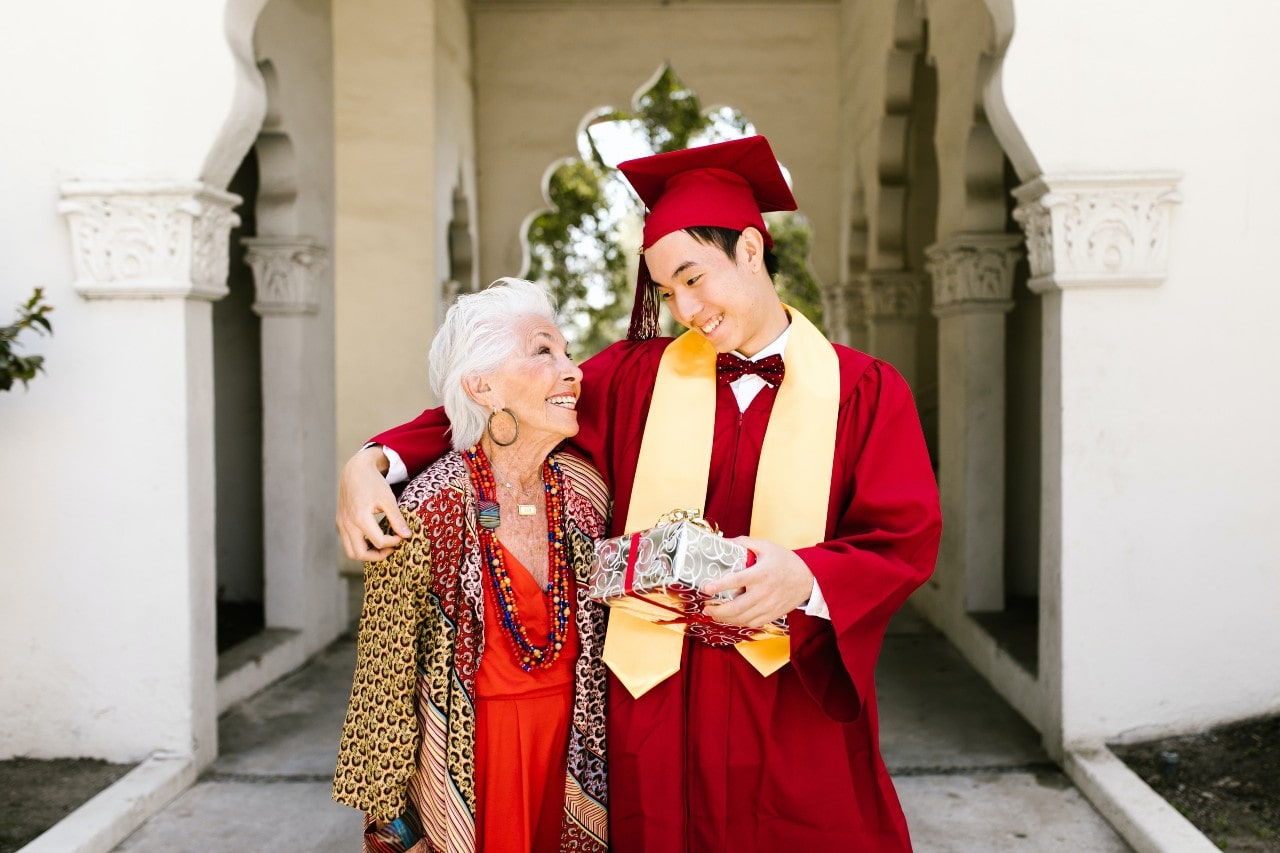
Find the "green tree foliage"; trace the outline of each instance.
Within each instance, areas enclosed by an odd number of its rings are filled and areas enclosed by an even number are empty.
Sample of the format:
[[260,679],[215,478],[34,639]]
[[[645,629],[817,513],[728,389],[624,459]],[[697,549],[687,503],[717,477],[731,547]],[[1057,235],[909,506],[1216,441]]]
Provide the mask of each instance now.
[[616,171],[595,160],[569,160],[554,172],[549,183],[549,195],[554,208],[536,217],[529,228],[530,263],[528,277],[547,286],[558,304],[566,333],[578,357],[585,358],[625,335],[630,303],[617,297],[628,290],[628,260],[616,237],[619,216],[636,211],[617,211],[608,200],[609,184],[619,181]]
[[[729,108],[704,112],[695,93],[683,85],[669,66],[665,66],[651,87],[638,98],[634,111],[616,110],[600,114],[583,133],[580,142],[583,158],[565,162],[552,173],[547,191],[553,208],[536,217],[529,228],[530,265],[527,276],[546,285],[558,304],[565,333],[579,358],[589,357],[626,334],[634,293],[636,261],[644,210],[620,174],[599,150],[605,139],[629,138],[637,157],[742,137],[755,132],[743,115]],[[769,219],[779,263],[777,282],[784,299],[821,325],[819,289],[807,269],[810,233],[802,217],[786,214]],[[664,314],[664,327],[671,331],[669,318]]]
[[43,290],[37,287],[27,302],[19,306],[19,317],[14,323],[0,328],[0,391],[10,391],[15,380],[20,380],[26,389],[30,380],[43,370],[43,357],[38,355],[21,356],[16,352],[18,335],[29,329],[39,334],[52,334],[52,327],[47,315],[53,308],[43,302]]
[[812,230],[801,216],[792,212],[766,214],[766,223],[774,242],[774,249],[778,262],[778,271],[774,278],[776,288],[783,302],[799,310],[818,327],[822,328],[823,315],[820,288],[808,269]]

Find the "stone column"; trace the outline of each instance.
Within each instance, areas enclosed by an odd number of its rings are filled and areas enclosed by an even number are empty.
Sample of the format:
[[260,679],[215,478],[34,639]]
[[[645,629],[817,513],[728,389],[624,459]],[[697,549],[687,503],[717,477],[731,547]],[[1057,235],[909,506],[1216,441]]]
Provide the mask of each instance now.
[[108,182],[63,184],[59,209],[68,221],[77,293],[95,303],[74,333],[123,345],[101,349],[99,369],[112,385],[110,409],[85,412],[83,428],[103,436],[100,453],[116,457],[119,481],[95,484],[91,512],[104,540],[117,535],[129,543],[132,555],[127,575],[107,579],[129,595],[112,597],[111,605],[121,610],[111,642],[129,662],[132,687],[105,701],[102,726],[122,725],[118,738],[128,744],[142,732],[137,748],[194,756],[198,768],[216,756],[215,535],[212,302],[226,294],[229,231],[239,220],[232,211],[239,198],[199,182]]
[[307,515],[310,505],[309,488],[326,488],[324,483],[301,483],[309,469],[303,444],[298,438],[307,431],[307,377],[317,372],[307,362],[307,336],[318,312],[321,275],[327,263],[327,252],[318,242],[304,237],[245,237],[245,261],[253,270],[256,292],[254,310],[261,318],[263,417],[263,457],[265,618],[267,626],[306,629],[314,592],[307,580]]
[[[1041,176],[1016,189],[1014,217],[1025,230],[1031,272],[1030,289],[1042,295],[1042,373],[1039,673],[1046,695],[1045,744],[1051,755],[1061,756],[1065,744],[1092,737],[1087,721],[1103,712],[1089,703],[1097,693],[1090,681],[1100,625],[1090,596],[1115,582],[1115,564],[1097,559],[1090,545],[1097,536],[1099,478],[1108,474],[1094,460],[1105,457],[1104,438],[1116,429],[1114,412],[1096,404],[1118,379],[1104,369],[1110,353],[1099,352],[1098,327],[1106,290],[1158,287],[1167,276],[1173,210],[1180,200],[1174,173]],[[1130,297],[1115,300],[1122,309],[1132,304]]]
[[823,323],[828,339],[834,343],[847,344],[845,329],[844,300],[844,291],[847,286],[846,282],[840,282],[833,285],[821,288],[820,293],[823,309]]
[[870,305],[869,286],[866,280],[860,277],[845,284],[844,305],[846,344],[855,349],[865,352],[870,350]]
[[1004,579],[1005,425],[1005,316],[1012,308],[1013,273],[1021,240],[1017,235],[972,233],[955,235],[926,249],[927,265],[933,280],[933,311],[939,322],[939,430],[940,490],[945,523],[940,569],[944,586],[959,581],[964,591],[947,590],[948,600],[960,600],[967,612],[1002,610],[1005,605]]
[[868,271],[860,277],[867,302],[868,334],[866,345],[867,352],[892,364],[914,389],[919,376],[917,360],[917,343],[922,294],[927,283],[926,274],[909,271]]
[[450,278],[443,281],[441,285],[441,308],[442,312],[441,319],[443,319],[443,312],[453,305],[462,291],[462,282],[458,279],[454,278]]
[[[833,342],[849,346],[855,346],[851,341],[856,337],[862,337],[865,348],[865,317],[859,306],[860,285],[857,280],[845,280],[823,289],[824,324],[828,338]],[[861,329],[862,335],[856,334]]]
[[860,278],[853,278],[833,285],[823,291],[824,311],[824,324],[830,341],[866,351],[868,347],[867,284]]

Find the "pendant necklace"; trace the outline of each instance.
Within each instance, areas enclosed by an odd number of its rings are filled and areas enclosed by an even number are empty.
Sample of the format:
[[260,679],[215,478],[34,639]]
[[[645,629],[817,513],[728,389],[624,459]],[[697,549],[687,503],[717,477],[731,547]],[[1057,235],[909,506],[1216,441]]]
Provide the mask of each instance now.
[[502,548],[496,537],[497,521],[496,486],[492,468],[478,444],[464,451],[477,491],[480,519],[479,533],[481,556],[498,605],[498,620],[515,653],[518,663],[525,672],[549,667],[559,658],[568,636],[571,614],[572,576],[568,563],[563,498],[563,475],[557,463],[549,457],[544,464],[544,490],[546,495],[547,521],[549,600],[548,604],[549,630],[545,643],[535,644],[519,612]]
[[518,514],[521,516],[533,516],[537,514],[537,508],[535,503],[524,503],[521,499],[526,501],[530,499],[527,493],[523,488],[519,489],[515,488],[509,481],[503,481],[502,485],[516,498]]

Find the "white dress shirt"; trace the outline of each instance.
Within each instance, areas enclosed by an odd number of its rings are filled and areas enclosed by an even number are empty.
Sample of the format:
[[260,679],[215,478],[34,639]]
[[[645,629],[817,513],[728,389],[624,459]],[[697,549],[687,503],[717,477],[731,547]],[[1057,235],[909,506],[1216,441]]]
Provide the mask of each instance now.
[[[730,383],[730,387],[734,394],[740,412],[744,412],[762,389],[769,383],[755,374],[744,374],[736,380]],[[830,620],[829,610],[815,577],[809,601],[801,607],[805,614]],[[783,355],[790,330],[789,325],[776,340],[749,358],[736,351],[734,354],[749,361],[757,361],[774,354]]]

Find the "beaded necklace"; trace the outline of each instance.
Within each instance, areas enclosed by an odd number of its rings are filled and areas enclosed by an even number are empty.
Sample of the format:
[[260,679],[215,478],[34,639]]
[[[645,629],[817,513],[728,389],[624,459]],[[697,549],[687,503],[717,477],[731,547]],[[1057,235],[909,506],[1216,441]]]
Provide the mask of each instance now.
[[498,525],[496,485],[490,463],[478,444],[463,452],[472,474],[482,515],[479,533],[481,552],[501,612],[499,621],[512,645],[522,669],[527,672],[537,668],[547,668],[557,660],[563,648],[570,620],[570,574],[564,545],[563,480],[559,465],[549,457],[544,464],[543,477],[546,495],[550,607],[551,623],[546,645],[534,646],[519,613],[503,553],[495,532]]

